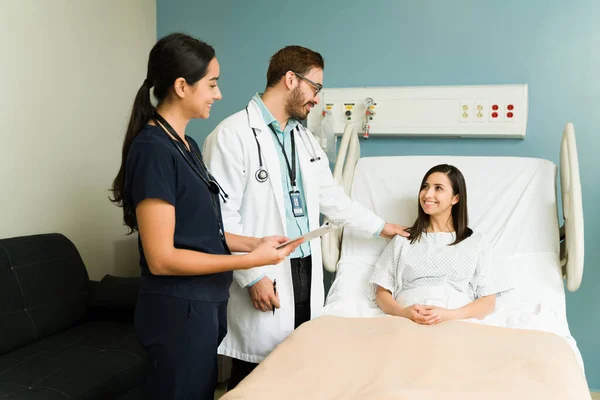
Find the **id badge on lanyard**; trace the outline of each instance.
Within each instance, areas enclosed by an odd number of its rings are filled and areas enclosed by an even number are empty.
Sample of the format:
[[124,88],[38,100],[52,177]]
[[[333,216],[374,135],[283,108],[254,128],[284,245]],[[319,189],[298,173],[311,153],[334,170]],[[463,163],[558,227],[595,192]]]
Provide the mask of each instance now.
[[295,218],[296,217],[303,217],[304,215],[302,198],[300,192],[297,190],[293,190],[289,192],[292,209]]
[[292,186],[292,190],[289,192],[290,200],[294,217],[304,217],[303,203],[301,193],[297,190],[296,183],[296,156],[294,132],[290,132],[292,152],[291,157],[291,166],[284,146],[279,139],[272,123],[268,125],[274,136],[282,151],[286,164],[290,178],[290,182]]

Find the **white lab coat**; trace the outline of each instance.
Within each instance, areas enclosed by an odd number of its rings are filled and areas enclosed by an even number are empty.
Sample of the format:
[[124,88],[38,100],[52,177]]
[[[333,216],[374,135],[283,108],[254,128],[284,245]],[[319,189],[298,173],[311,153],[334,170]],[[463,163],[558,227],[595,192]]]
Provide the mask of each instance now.
[[[203,152],[208,168],[229,196],[227,203],[221,203],[225,230],[232,233],[249,236],[260,237],[275,235],[286,235],[285,202],[290,200],[286,190],[282,187],[281,174],[288,171],[282,171],[273,134],[265,123],[259,107],[253,100],[248,104],[249,116],[244,109],[222,121],[206,139]],[[255,363],[260,362],[294,330],[294,300],[290,261],[286,259],[283,263],[234,272],[234,282],[231,287],[228,308],[228,333],[219,347],[218,353],[242,360]],[[310,231],[318,227],[320,212],[332,219],[347,222],[350,228],[357,229],[367,237],[373,236],[383,224],[383,220],[370,211],[350,199],[332,177],[327,158],[311,133],[295,132],[297,155],[302,178]],[[272,313],[255,310],[247,286],[264,273],[272,280],[276,279],[281,308]],[[312,259],[311,306],[311,319],[320,316],[324,303],[323,273],[320,238],[310,241]],[[259,168],[258,150],[251,127],[255,128],[261,147],[264,167],[269,173],[268,181],[260,183],[254,175]],[[309,139],[321,160],[310,163],[314,151],[309,144]]]

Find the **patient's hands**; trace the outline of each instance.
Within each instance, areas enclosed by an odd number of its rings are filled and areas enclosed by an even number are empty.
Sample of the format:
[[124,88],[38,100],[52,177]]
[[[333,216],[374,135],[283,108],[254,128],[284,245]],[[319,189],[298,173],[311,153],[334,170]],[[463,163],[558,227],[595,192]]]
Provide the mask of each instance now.
[[273,307],[280,308],[279,296],[275,293],[273,283],[270,278],[266,276],[252,286],[248,288],[248,290],[254,306],[257,310],[266,312],[267,311],[273,310]]
[[433,315],[437,316],[438,322],[435,323],[453,320],[458,318],[457,313],[456,315],[457,310],[449,309],[443,307],[423,305],[419,307],[421,308],[420,314],[424,316],[428,316]]
[[384,227],[381,232],[380,236],[390,239],[392,239],[395,235],[399,235],[404,237],[408,237],[409,233],[404,230],[408,227],[406,227],[395,224],[387,223],[385,223]]
[[430,306],[425,306],[416,304],[404,308],[402,312],[402,316],[411,320],[416,323],[424,325],[431,325],[436,324],[442,321],[441,317],[437,313],[432,311]]

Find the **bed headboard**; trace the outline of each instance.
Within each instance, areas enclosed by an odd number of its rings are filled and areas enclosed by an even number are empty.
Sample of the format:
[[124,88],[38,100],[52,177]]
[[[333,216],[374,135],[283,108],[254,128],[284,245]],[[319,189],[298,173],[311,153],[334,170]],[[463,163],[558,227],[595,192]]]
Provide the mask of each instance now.
[[[563,208],[565,223],[561,232],[565,233],[561,254],[561,264],[567,279],[567,288],[571,291],[577,290],[581,282],[583,269],[583,216],[581,204],[581,191],[575,142],[574,131],[572,124],[568,124],[564,131],[561,147],[561,170],[560,168]],[[546,160],[522,159],[512,158],[522,164],[525,169],[537,162],[544,166],[545,172],[540,184],[545,188],[545,203],[552,204],[553,208],[543,215],[539,214],[537,218],[545,219],[541,228],[555,232],[545,246],[558,257],[559,242],[556,197],[555,189],[556,169],[555,165]],[[343,136],[338,157],[334,171],[334,176],[339,183],[343,185],[347,194],[351,193],[356,164],[359,158],[359,141],[352,125],[348,125]],[[322,242],[324,267],[334,273],[341,254],[340,250],[344,232],[340,230],[324,236]],[[435,164],[427,164],[440,161],[440,157],[422,157],[424,163],[419,164],[419,171],[417,179],[421,179],[426,170]],[[501,157],[489,157],[490,162],[495,164],[499,167],[513,168],[512,162]],[[448,159],[466,166],[473,165],[470,157],[448,157]],[[368,164],[376,160],[393,159],[393,157],[377,158],[364,159]],[[472,180],[471,184],[478,185],[486,183],[482,181]],[[536,174],[534,165],[531,174],[532,178]],[[527,188],[527,184],[522,184],[523,191]],[[470,177],[466,177],[468,186]],[[373,203],[364,205],[373,207]]]

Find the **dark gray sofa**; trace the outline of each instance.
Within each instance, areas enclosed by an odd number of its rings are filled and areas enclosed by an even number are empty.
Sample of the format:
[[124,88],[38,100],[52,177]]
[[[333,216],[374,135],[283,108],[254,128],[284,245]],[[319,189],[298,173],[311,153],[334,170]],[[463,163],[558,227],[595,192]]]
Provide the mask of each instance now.
[[146,368],[145,352],[137,341],[133,324],[133,315],[139,282],[136,278],[118,278],[107,276],[99,282],[90,281],[86,269],[76,248],[70,240],[59,233],[0,239],[0,400],[115,399],[129,399],[140,398],[140,386],[144,379]]

